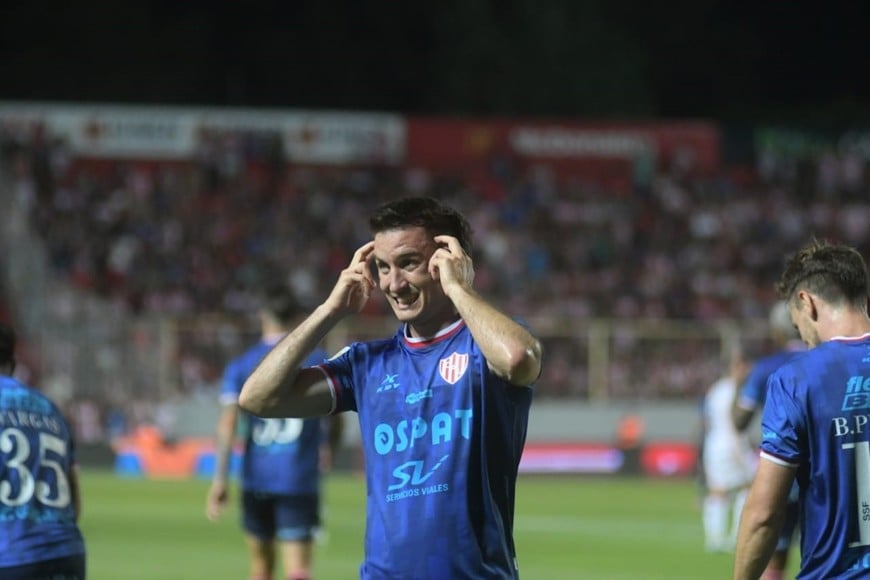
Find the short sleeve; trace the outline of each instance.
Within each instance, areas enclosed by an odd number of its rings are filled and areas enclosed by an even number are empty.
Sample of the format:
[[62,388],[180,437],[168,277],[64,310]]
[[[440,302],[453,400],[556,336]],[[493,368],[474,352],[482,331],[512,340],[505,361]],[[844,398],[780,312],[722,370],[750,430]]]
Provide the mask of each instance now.
[[355,351],[352,347],[346,347],[335,355],[317,366],[323,371],[334,397],[334,406],[333,413],[339,413],[347,411],[358,411],[355,395],[355,387],[353,377],[353,363]]
[[784,465],[797,466],[805,460],[804,453],[806,434],[806,416],[796,395],[797,391],[794,379],[785,373],[777,372],[768,381],[767,398],[762,417],[761,427],[762,431],[761,454],[767,459]]
[[765,396],[767,372],[760,364],[756,364],[748,375],[741,388],[738,402],[739,406],[750,411],[760,408],[764,403],[766,398]]
[[221,385],[221,390],[219,400],[222,405],[232,405],[238,403],[239,394],[246,379],[241,370],[241,365],[235,360],[229,363],[224,370]]

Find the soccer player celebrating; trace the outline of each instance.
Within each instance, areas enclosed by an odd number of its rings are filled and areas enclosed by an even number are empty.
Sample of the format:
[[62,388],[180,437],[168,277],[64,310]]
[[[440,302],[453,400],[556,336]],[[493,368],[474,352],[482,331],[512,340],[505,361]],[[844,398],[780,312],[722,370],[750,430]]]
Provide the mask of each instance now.
[[[464,216],[430,198],[405,198],[381,205],[369,220],[374,239],[359,247],[326,300],[267,355],[245,384],[239,399],[242,407],[256,414],[272,416],[313,416],[357,410],[366,463],[367,517],[364,560],[360,568],[360,578],[413,578],[417,579],[518,578],[518,571],[512,530],[518,465],[525,441],[533,384],[541,372],[541,344],[526,328],[485,301],[472,287],[474,275],[470,228]],[[374,277],[401,325],[392,338],[352,344],[316,368],[302,368],[308,352],[344,317],[360,312],[372,293]]]
[[[769,313],[769,323],[771,335],[777,351],[760,358],[754,363],[742,386],[738,391],[732,410],[732,419],[735,427],[743,433],[747,430],[752,420],[763,407],[766,399],[768,379],[773,372],[785,363],[806,350],[804,345],[800,340],[790,317],[788,304],[784,301],[778,301]],[[781,580],[787,567],[789,551],[794,540],[798,517],[798,498],[799,490],[796,481],[789,495],[784,521],[774,552],[766,569],[762,576],[762,580]]]
[[[241,493],[242,522],[249,550],[251,580],[271,580],[275,566],[275,547],[279,548],[287,580],[307,580],[311,575],[314,535],[319,524],[320,506],[320,480],[322,428],[320,419],[263,419],[239,412],[238,399],[243,383],[265,354],[288,332],[299,313],[299,307],[289,288],[280,285],[266,289],[260,310],[261,340],[225,367],[221,396],[223,409],[218,420],[216,440],[216,467],[212,484],[207,495],[206,515],[214,521],[218,518],[227,504],[229,464],[238,420],[242,419],[244,448],[241,471]],[[332,455],[339,444],[342,430],[341,417],[331,417],[329,428],[329,447],[323,446],[322,452]],[[306,361],[307,364],[316,364],[326,359],[324,350],[314,349]]]
[[870,573],[870,428],[870,397],[870,319],[868,315],[868,278],[866,262],[854,248],[814,240],[789,259],[777,288],[782,298],[788,302],[791,318],[810,350],[789,361],[771,374],[762,419],[761,460],[741,517],[733,578],[738,579],[759,579],[775,548],[792,482],[797,479],[800,490],[801,578],[867,578]]
[[0,578],[7,580],[29,580],[47,578],[54,580],[84,580],[86,572],[86,554],[84,540],[77,523],[81,509],[80,490],[75,460],[74,443],[69,425],[57,407],[46,397],[13,378],[15,339],[14,330],[0,323]]

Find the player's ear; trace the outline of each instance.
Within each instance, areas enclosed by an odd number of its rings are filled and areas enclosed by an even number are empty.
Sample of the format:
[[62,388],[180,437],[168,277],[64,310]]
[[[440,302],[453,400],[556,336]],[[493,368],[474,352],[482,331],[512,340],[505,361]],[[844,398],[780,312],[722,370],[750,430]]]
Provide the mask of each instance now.
[[818,309],[815,297],[807,291],[803,291],[799,294],[799,298],[803,301],[805,307],[808,308],[808,313],[810,320],[814,321],[814,322],[818,320]]

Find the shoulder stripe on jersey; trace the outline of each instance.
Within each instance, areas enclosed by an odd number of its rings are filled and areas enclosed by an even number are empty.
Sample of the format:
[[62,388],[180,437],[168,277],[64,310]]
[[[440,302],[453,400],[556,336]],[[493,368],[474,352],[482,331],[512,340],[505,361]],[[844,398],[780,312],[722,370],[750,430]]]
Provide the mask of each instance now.
[[773,455],[764,451],[760,451],[760,457],[767,460],[779,465],[786,467],[797,468],[799,464],[787,461],[779,457]]
[[313,368],[319,369],[323,374],[329,388],[332,400],[331,407],[328,414],[332,415],[339,406],[338,403],[340,395],[340,390],[337,385],[335,379],[329,371],[324,365],[317,365]]

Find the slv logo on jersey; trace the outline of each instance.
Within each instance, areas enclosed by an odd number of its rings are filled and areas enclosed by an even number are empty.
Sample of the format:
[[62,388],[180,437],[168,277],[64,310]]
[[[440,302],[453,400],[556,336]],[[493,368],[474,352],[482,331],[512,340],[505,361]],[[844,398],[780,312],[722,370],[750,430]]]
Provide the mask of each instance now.
[[426,471],[424,462],[420,460],[407,462],[394,469],[393,474],[398,481],[388,487],[389,491],[395,491],[409,485],[418,486],[426,482],[441,466],[450,455],[446,454],[433,466]]
[[376,391],[378,393],[386,391],[391,390],[397,389],[400,385],[397,381],[398,374],[387,374],[379,387]]
[[870,377],[865,377],[858,375],[849,378],[846,384],[846,394],[844,398],[842,409],[844,411],[863,409],[870,409]]
[[455,384],[465,373],[468,366],[469,356],[467,353],[461,354],[454,352],[449,356],[440,360],[438,366],[440,375],[448,384]]

